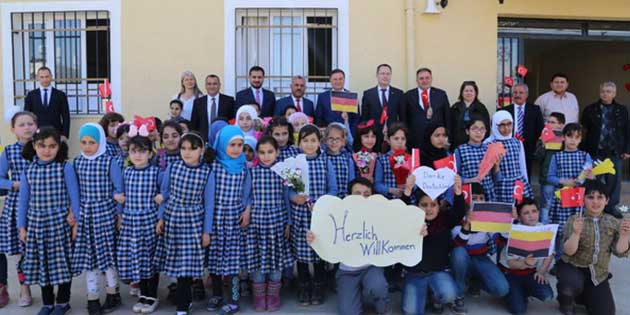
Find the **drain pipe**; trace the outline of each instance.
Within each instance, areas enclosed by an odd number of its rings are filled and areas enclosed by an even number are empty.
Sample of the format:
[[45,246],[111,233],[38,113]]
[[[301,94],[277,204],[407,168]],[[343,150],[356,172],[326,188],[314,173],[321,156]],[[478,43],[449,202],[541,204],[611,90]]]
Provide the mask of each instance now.
[[416,52],[415,29],[415,0],[405,0],[406,2],[405,10],[406,20],[406,55],[407,67],[408,71],[411,70],[411,73],[408,72],[407,77],[408,75],[408,89],[413,88],[416,84],[415,71],[416,63],[415,58]]

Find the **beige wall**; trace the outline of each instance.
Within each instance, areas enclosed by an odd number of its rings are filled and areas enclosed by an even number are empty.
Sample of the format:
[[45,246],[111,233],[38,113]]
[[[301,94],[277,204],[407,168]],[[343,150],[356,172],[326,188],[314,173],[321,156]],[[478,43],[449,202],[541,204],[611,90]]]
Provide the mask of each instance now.
[[[409,89],[406,78],[420,66],[430,67],[434,73],[434,85],[446,89],[452,103],[456,99],[461,81],[474,80],[480,85],[480,99],[492,110],[495,103],[497,16],[547,17],[630,20],[629,0],[606,1],[606,6],[595,0],[505,0],[504,6],[493,0],[451,1],[446,9],[439,15],[423,15],[426,1],[416,0],[415,23],[415,64],[407,64],[406,56],[405,0],[373,1],[349,0],[349,19],[350,63],[348,71],[350,76],[350,89],[361,92],[375,84],[375,65],[385,62],[391,64],[394,71],[393,84],[403,89]],[[180,0],[176,1],[122,0],[121,14],[122,44],[122,102],[123,114],[130,118],[133,113],[166,117],[168,99],[179,91],[179,75],[185,70],[192,70],[201,84],[206,73],[215,73],[224,76],[224,55],[224,0]],[[2,143],[12,142],[13,138],[8,132],[7,121],[0,123]],[[83,122],[98,119],[98,116],[73,120],[73,135]],[[0,0],[0,4],[17,0]],[[4,101],[0,92],[0,105]],[[0,62],[0,72],[4,68]]]

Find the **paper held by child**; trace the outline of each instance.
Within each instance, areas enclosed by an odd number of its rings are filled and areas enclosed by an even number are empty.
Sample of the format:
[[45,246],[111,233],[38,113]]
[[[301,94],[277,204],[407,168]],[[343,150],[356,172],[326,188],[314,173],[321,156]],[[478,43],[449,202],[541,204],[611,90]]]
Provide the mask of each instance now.
[[514,219],[512,213],[513,205],[509,203],[489,202],[474,202],[472,207],[471,230],[477,232],[504,233],[510,231]]
[[508,246],[508,254],[524,257],[531,255],[536,258],[543,258],[551,256],[555,247],[555,241],[558,228],[558,224],[553,224],[534,226],[529,226],[518,224],[514,224],[511,228],[509,235],[507,246]]
[[486,152],[482,160],[479,165],[478,173],[476,177],[478,181],[482,181],[494,166],[497,161],[499,156],[507,152],[505,148],[501,142],[495,142],[488,145]]

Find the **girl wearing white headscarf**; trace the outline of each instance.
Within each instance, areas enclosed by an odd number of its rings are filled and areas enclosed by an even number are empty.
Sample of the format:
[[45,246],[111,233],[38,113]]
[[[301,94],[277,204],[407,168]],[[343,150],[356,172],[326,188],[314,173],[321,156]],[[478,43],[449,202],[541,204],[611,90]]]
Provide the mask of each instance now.
[[512,203],[514,200],[513,196],[515,188],[516,181],[521,181],[524,187],[522,192],[524,197],[533,197],[533,193],[529,184],[525,160],[525,155],[523,143],[519,140],[513,137],[513,119],[510,113],[501,109],[493,115],[492,122],[492,132],[490,137],[484,141],[484,145],[488,145],[494,143],[501,143],[506,151],[499,163],[499,171],[495,175],[495,185],[497,202],[503,202]]
[[235,118],[235,125],[239,127],[245,136],[254,136],[255,129],[254,126],[254,122],[258,117],[257,111],[253,106],[249,105],[242,105],[237,111]]
[[[112,156],[105,154],[106,148],[106,137],[103,129],[99,124],[87,123],[81,127],[79,135],[81,154],[75,158],[73,165],[78,179],[80,194],[80,211],[81,215],[77,224],[77,230],[75,248],[72,255],[71,270],[75,276],[86,272],[88,303],[88,312],[92,314],[94,310],[106,309],[111,311],[122,304],[118,289],[118,274],[116,270],[115,247],[115,236],[117,212],[117,205],[114,198],[122,200],[122,171]],[[100,275],[103,270],[106,275],[106,289],[107,295],[104,305],[100,305]]]

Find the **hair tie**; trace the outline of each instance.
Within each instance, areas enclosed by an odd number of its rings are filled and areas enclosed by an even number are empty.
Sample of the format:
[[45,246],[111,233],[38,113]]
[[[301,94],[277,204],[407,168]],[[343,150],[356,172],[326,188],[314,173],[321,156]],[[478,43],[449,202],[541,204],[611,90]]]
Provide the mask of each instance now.
[[359,129],[363,129],[368,128],[374,125],[374,121],[375,120],[371,119],[369,120],[365,123],[364,124],[360,124],[356,127]]
[[184,133],[182,136],[182,138],[189,135],[197,138],[201,141],[202,145],[202,147],[205,147],[205,142],[202,137],[198,134],[194,132],[187,132],[189,133]]
[[148,137],[149,133],[146,125],[142,125],[138,128],[137,126],[132,124],[130,127],[128,134],[129,137],[132,138],[139,135],[139,136]]

